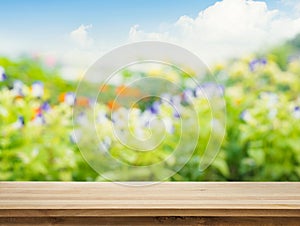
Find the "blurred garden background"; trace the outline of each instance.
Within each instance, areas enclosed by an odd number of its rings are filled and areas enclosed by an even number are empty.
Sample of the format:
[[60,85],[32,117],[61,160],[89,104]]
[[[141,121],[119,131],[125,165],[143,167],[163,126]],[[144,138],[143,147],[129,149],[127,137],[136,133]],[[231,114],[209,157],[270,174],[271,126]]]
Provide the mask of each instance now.
[[[169,180],[190,181],[213,181],[217,180],[238,181],[300,181],[300,95],[300,36],[297,37],[264,53],[253,54],[243,58],[230,60],[225,64],[214,65],[211,72],[223,87],[227,110],[227,122],[226,135],[220,152],[210,167],[203,172],[199,171],[200,154],[196,151],[188,163],[174,176]],[[60,75],[60,66],[48,67],[42,59],[23,56],[18,59],[12,60],[4,57],[0,58],[1,71],[0,95],[0,180],[35,180],[90,181],[103,180],[85,161],[77,147],[73,133],[72,112],[74,105],[85,106],[92,105],[92,100],[87,96],[75,96],[77,81],[64,80]],[[111,99],[121,86],[106,86],[104,91],[106,95],[102,109],[108,111],[119,111],[121,106],[112,107]],[[197,98],[196,90],[189,90],[192,97]],[[99,121],[99,127],[105,130],[107,125]],[[123,76],[131,76],[130,71],[124,71]],[[135,164],[136,159],[128,157],[131,164]],[[210,118],[203,112],[204,121]],[[155,101],[149,109],[155,110]],[[184,97],[183,93],[181,103]]]
[[[165,158],[172,150],[174,141],[178,140],[177,128],[179,116],[157,100],[151,99],[137,106],[132,119],[136,124],[135,132],[146,115],[161,115],[166,119],[167,144],[152,156],[135,154],[132,150],[121,149],[116,144],[110,126],[122,120],[122,103],[113,102],[115,96],[123,92],[127,95],[136,95],[142,89],[128,89],[122,84],[114,84],[98,87],[87,81],[82,81],[87,92],[76,95],[76,89],[84,70],[78,72],[78,68],[85,68],[99,56],[99,51],[93,52],[95,45],[105,46],[105,42],[114,47],[117,42],[110,42],[113,36],[121,39],[118,32],[122,32],[121,26],[117,26],[123,15],[131,25],[133,20],[139,18],[144,24],[157,14],[157,19],[162,18],[170,21],[173,17],[187,13],[172,25],[162,24],[155,34],[141,29],[135,24],[129,31],[129,41],[157,40],[174,42],[195,51],[209,64],[210,73],[215,77],[226,103],[226,133],[220,151],[210,166],[203,172],[198,169],[203,151],[203,141],[209,140],[209,130],[205,126],[200,128],[200,142],[188,163],[168,180],[173,181],[300,181],[300,34],[300,8],[295,1],[268,1],[264,2],[241,0],[205,1],[206,3],[189,0],[191,4],[181,3],[162,3],[162,9],[172,8],[173,16],[149,6],[149,17],[144,18],[142,13],[135,14],[128,10],[147,8],[135,2],[139,7],[127,7],[128,12],[125,16],[119,1],[113,1],[112,8],[117,10],[108,29],[105,23],[106,39],[97,42],[88,35],[92,25],[82,25],[69,35],[78,47],[67,53],[64,44],[56,46],[58,50],[53,54],[51,44],[55,39],[51,34],[53,26],[44,38],[45,26],[36,33],[33,40],[44,40],[32,44],[39,46],[41,54],[9,54],[17,46],[16,35],[12,32],[14,39],[9,39],[8,30],[19,29],[25,34],[34,33],[26,29],[26,19],[23,27],[18,25],[4,28],[0,38],[0,44],[8,40],[6,45],[0,46],[0,181],[105,181],[105,179],[95,172],[84,159],[78,147],[73,125],[80,125],[85,119],[79,115],[73,118],[73,108],[91,108],[96,101],[89,94],[89,88],[101,90],[103,94],[101,104],[97,105],[98,129],[107,132],[100,142],[114,157],[119,158],[131,165],[147,165]],[[181,95],[174,97],[170,93],[170,100],[181,106],[185,115],[190,114],[185,110],[189,103],[188,97],[192,98],[201,113],[198,119],[204,124],[211,120],[207,104],[199,94],[196,87],[185,87]],[[188,77],[178,71],[172,71],[169,79],[179,78],[184,83]],[[142,74],[138,71],[124,70],[121,74],[124,79]],[[142,76],[169,76],[168,72],[156,71],[148,71]],[[25,35],[18,43],[22,46],[26,46],[31,38]],[[19,15],[29,15],[30,9],[18,7]],[[205,81],[200,87],[210,87],[215,85]],[[49,7],[61,16],[59,8]],[[192,10],[201,9],[199,14],[194,15]],[[38,3],[30,2],[40,8],[45,6]],[[82,21],[93,18],[82,15]],[[55,25],[59,22],[52,16],[51,20]],[[293,19],[284,15],[294,15]],[[259,48],[265,43],[269,43],[263,48]],[[86,4],[80,3],[83,10]],[[137,132],[145,133],[143,128]],[[62,42],[62,38],[55,41]],[[25,53],[30,51],[21,49]]]

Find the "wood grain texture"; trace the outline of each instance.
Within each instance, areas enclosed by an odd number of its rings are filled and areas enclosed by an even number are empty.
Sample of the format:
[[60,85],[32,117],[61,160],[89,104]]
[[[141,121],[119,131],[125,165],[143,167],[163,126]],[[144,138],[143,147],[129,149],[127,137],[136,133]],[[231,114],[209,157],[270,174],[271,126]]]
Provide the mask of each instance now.
[[27,217],[21,218],[0,218],[0,226],[5,225],[9,226],[12,225],[16,226],[33,225],[37,225],[41,226],[48,225],[63,225],[74,226],[83,225],[87,226],[106,225],[115,225],[124,226],[128,225],[132,226],[137,225],[149,226],[156,225],[162,225],[166,226],[171,225],[178,225],[183,226],[192,225],[229,226],[240,225],[259,226],[257,225],[271,226],[278,225],[283,226],[292,225],[299,226],[299,218],[282,218],[278,217],[272,218],[263,217],[257,218],[259,217],[104,217],[100,218],[96,217],[62,217],[58,218],[54,217],[37,218]]
[[136,186],[126,186],[114,183],[60,182],[0,182],[0,217],[105,217],[168,217],[172,216],[223,217],[300,217],[300,183],[277,182],[257,183],[231,182],[220,183],[218,182],[168,182],[145,186],[141,183]]

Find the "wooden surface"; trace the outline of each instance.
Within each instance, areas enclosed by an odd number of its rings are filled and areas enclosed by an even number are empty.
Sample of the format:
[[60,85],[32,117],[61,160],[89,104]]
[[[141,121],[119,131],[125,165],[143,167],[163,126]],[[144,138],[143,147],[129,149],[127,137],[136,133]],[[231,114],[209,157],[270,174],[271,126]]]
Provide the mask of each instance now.
[[162,224],[166,225],[176,223],[182,225],[199,225],[203,224],[218,225],[234,224],[234,220],[238,222],[246,221],[257,225],[258,220],[271,225],[288,221],[290,225],[300,225],[300,183],[275,182],[261,183],[226,182],[225,183],[209,182],[163,183],[145,186],[126,186],[113,183],[104,183],[70,182],[66,183],[58,182],[0,182],[0,225],[25,225],[24,221],[29,223],[33,220],[41,225],[55,225],[60,224],[71,225],[88,219],[86,225],[96,225],[100,223],[111,222],[115,225],[124,225],[124,219],[131,220],[130,226],[142,221],[144,225]]

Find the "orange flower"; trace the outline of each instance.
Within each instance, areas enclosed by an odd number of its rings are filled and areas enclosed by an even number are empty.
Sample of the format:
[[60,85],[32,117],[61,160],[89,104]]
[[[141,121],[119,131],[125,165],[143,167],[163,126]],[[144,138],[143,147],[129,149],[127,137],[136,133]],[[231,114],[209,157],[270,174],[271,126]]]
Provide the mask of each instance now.
[[65,101],[65,94],[67,93],[61,93],[58,98],[59,102],[61,102],[61,103]]
[[104,92],[108,91],[109,87],[110,86],[106,84],[102,84],[104,85],[101,85],[99,89],[101,91],[99,92]]
[[121,107],[121,105],[117,103],[118,102],[111,100],[113,101],[109,101],[107,104],[108,108],[113,111],[116,110]]
[[132,96],[137,97],[141,95],[141,93],[139,89],[135,88],[128,87],[124,85],[122,85],[116,88],[116,94],[122,96]]
[[88,98],[84,97],[78,97],[76,101],[76,104],[79,106],[85,107],[89,106],[90,102]]

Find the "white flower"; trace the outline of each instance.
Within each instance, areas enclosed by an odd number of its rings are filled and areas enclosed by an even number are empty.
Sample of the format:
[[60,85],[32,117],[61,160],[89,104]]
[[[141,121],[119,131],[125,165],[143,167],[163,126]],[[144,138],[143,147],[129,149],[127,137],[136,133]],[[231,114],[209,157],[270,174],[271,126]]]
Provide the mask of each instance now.
[[129,114],[128,110],[124,108],[121,108],[119,109],[115,112],[112,114],[112,120],[115,125],[120,128],[122,128],[126,127],[127,124],[129,119]]
[[33,158],[37,156],[39,153],[39,149],[37,148],[35,148],[33,149],[31,154]]
[[274,108],[270,110],[268,115],[269,119],[274,119],[277,115],[277,111],[278,113],[277,109],[274,109]]
[[100,143],[100,147],[99,147],[102,152],[104,152],[108,151],[111,146],[112,142],[110,137],[109,136],[105,136],[101,142]]
[[267,107],[269,108],[273,107],[277,104],[279,99],[277,94],[269,92],[264,92],[260,94],[261,98],[267,101]]
[[75,104],[76,98],[74,93],[70,92],[69,92],[65,94],[65,98],[64,99],[65,103],[71,106],[73,106]]
[[300,119],[300,107],[298,106],[297,105],[294,109],[293,113],[293,117],[297,119]]
[[23,116],[19,116],[17,121],[11,125],[13,126],[12,127],[15,129],[19,129],[23,128],[25,124],[24,117]]
[[0,107],[0,115],[5,116],[3,117],[7,117],[9,114],[9,113],[6,108],[5,108],[1,106]]
[[42,83],[40,82],[34,82],[31,87],[31,91],[33,96],[36,97],[42,97],[44,94],[44,87]]
[[166,131],[170,134],[172,134],[174,132],[174,128],[173,123],[171,118],[167,117],[163,118],[162,120],[165,126]]
[[101,110],[98,111],[98,115],[97,120],[98,123],[102,124],[106,122],[107,122],[108,118],[107,119],[106,112],[105,111],[101,109]]
[[78,124],[82,126],[86,126],[89,125],[89,121],[87,115],[83,112],[82,112],[77,116],[76,120]]
[[254,120],[254,119],[251,114],[248,110],[246,110],[242,112],[240,118],[241,116],[241,119],[245,121],[247,123],[255,121]]
[[70,141],[73,143],[78,143],[82,136],[82,131],[77,129],[75,130],[73,130],[70,135]]
[[154,114],[149,110],[145,110],[141,115],[139,119],[140,119],[142,125],[146,127],[148,127],[150,124],[152,120],[156,118],[155,114]]
[[16,82],[15,80],[13,84],[13,88],[12,92],[17,96],[23,96],[23,91],[24,85],[22,81],[18,80],[16,80]]
[[45,120],[44,116],[41,114],[37,114],[39,115],[36,115],[32,122],[33,124],[38,126],[43,125],[46,123]]

